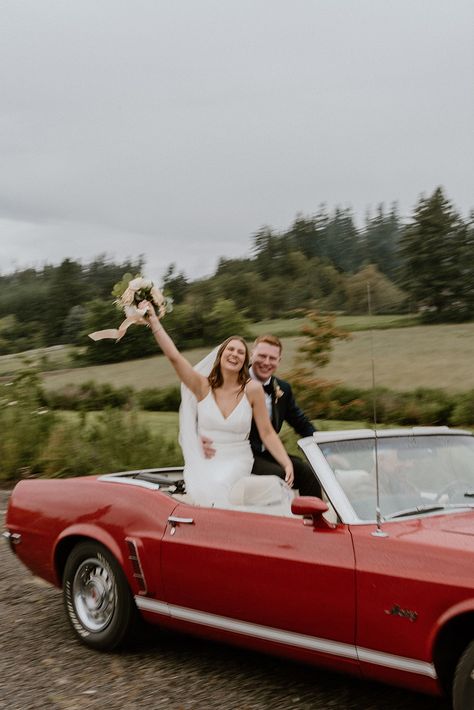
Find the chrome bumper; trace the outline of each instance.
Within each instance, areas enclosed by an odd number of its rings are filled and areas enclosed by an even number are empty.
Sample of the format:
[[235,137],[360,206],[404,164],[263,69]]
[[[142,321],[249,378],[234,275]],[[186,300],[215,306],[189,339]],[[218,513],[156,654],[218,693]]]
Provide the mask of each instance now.
[[20,543],[21,541],[21,534],[19,533],[12,533],[8,531],[4,531],[2,536],[9,544],[11,549],[14,550],[14,547]]

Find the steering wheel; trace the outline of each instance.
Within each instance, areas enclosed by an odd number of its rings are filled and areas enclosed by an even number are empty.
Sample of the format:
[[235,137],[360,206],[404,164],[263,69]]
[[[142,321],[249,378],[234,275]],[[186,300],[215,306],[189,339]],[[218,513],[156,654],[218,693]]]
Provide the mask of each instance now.
[[443,496],[447,496],[449,502],[456,494],[460,494],[464,499],[467,492],[472,493],[472,497],[474,498],[474,488],[473,483],[464,479],[459,479],[461,480],[456,480],[449,483],[439,492],[436,498],[436,502],[440,502]]

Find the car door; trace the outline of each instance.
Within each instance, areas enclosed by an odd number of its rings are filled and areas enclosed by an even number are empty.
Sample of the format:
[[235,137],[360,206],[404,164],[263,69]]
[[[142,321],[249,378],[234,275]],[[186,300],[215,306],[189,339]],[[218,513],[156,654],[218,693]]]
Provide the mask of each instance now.
[[294,656],[321,655],[333,667],[355,666],[355,586],[354,557],[350,533],[345,525],[319,528],[304,524],[303,517],[286,517],[239,511],[197,507],[180,504],[174,511],[162,542],[161,566],[163,586],[170,615],[185,626],[206,627],[208,636],[213,631],[243,637],[254,645],[286,646]]

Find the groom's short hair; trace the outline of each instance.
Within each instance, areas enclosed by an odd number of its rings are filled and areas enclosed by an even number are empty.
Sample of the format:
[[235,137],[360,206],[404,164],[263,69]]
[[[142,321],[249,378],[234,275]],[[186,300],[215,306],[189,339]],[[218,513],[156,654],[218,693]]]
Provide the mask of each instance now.
[[269,334],[264,334],[256,338],[252,347],[256,347],[260,343],[267,343],[271,345],[279,348],[281,355],[282,349],[282,343],[280,339],[276,336]]

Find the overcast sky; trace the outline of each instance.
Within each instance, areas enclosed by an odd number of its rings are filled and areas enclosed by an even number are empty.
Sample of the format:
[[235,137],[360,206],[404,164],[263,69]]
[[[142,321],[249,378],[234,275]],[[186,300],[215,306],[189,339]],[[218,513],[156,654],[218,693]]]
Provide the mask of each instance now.
[[171,261],[192,278],[213,272],[219,256],[248,256],[253,232],[263,225],[286,229],[298,213],[313,214],[320,204],[351,206],[361,219],[369,207],[398,200],[402,216],[410,213],[421,193],[429,193],[440,183],[465,217],[474,205],[473,154],[474,98],[474,3],[470,0],[0,0],[0,274],[18,267],[58,263],[68,255],[86,262],[102,252],[117,260],[145,254],[148,275],[158,280]]

